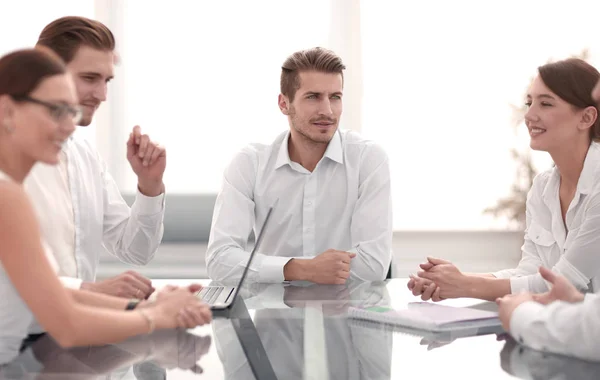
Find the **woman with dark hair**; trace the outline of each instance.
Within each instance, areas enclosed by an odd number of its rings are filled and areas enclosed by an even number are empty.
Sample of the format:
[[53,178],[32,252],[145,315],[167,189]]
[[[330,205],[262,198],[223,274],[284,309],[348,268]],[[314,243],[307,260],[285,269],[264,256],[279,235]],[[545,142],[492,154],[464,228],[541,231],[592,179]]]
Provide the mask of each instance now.
[[72,80],[60,58],[43,48],[17,51],[0,58],[0,364],[8,362],[16,356],[29,327],[35,317],[48,333],[62,346],[107,344],[162,328],[191,327],[209,322],[211,317],[209,308],[193,295],[198,286],[182,289],[171,287],[159,294],[156,303],[137,304],[119,298],[78,290],[67,290],[61,284],[56,274],[56,263],[50,253],[44,247],[34,213],[22,186],[23,181],[35,163],[57,164],[63,143],[72,133],[81,114]]
[[[539,274],[553,287],[548,291],[541,294],[534,294],[527,292],[507,295],[496,300],[499,307],[499,315],[505,330],[510,332],[520,343],[539,350],[577,357],[589,360],[600,361],[600,296],[597,286],[593,289],[597,292],[582,294],[567,276],[559,275],[544,267],[540,267]],[[600,81],[597,81],[592,94],[594,101],[600,104]],[[597,261],[593,259],[598,253],[587,252],[590,256],[588,263],[592,272],[597,266]],[[595,133],[591,138],[596,139]],[[594,239],[593,235],[587,238]],[[590,235],[594,233],[588,230]],[[592,197],[597,198],[597,194]],[[597,205],[597,200],[593,200]]]
[[468,297],[490,300],[494,300],[507,294],[524,292],[541,293],[548,291],[547,283],[538,272],[539,267],[545,266],[564,276],[580,291],[600,291],[600,256],[598,252],[600,245],[600,143],[600,122],[597,105],[592,96],[592,90],[600,78],[600,72],[581,59],[567,59],[539,67],[538,74],[528,91],[526,102],[528,109],[525,116],[525,123],[529,131],[531,149],[549,152],[555,164],[553,168],[540,174],[536,177],[528,195],[526,206],[526,229],[521,261],[516,268],[487,274],[471,274],[463,273],[451,263],[440,259],[428,258],[428,262],[421,265],[421,271],[409,281],[408,286],[416,296],[437,301],[447,298]]

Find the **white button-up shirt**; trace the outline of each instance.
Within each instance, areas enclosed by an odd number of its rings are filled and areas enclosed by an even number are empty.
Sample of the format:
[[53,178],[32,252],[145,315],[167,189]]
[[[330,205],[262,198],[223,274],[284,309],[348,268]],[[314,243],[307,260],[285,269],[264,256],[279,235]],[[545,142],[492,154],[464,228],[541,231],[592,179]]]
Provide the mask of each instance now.
[[514,311],[511,317],[510,325],[511,335],[518,341],[537,350],[545,351],[572,356],[588,360],[600,361],[600,296],[596,294],[586,294],[583,302],[577,303],[570,303],[557,301],[545,306],[532,301],[521,304]]
[[248,241],[252,229],[255,234],[261,230],[268,210],[278,200],[277,206],[273,211],[259,250],[249,270],[249,281],[266,282],[284,282],[283,266],[292,258],[309,259],[331,249],[357,253],[351,264],[351,277],[369,281],[383,280],[387,272],[391,261],[392,218],[389,165],[387,156],[381,147],[351,131],[338,131],[331,140],[324,155],[312,173],[290,159],[288,151],[289,131],[281,134],[271,145],[253,144],[241,151],[225,171],[222,188],[216,200],[206,259],[209,277],[217,281],[235,281],[239,278],[248,260]]
[[525,240],[522,250],[522,258],[517,268],[493,273],[497,278],[510,278],[512,292],[529,291],[536,293],[546,292],[549,287],[538,272],[539,267],[543,265],[566,277],[581,291],[600,291],[600,144],[592,143],[587,154],[574,197],[566,214],[566,230],[562,217],[559,196],[560,174],[557,167],[537,175],[529,193],[526,206],[527,214]]
[[35,164],[26,180],[26,187],[29,198],[35,206],[36,215],[40,226],[41,232],[59,264],[58,276],[77,278],[77,264],[75,258],[75,230],[72,198],[69,183],[67,153],[62,149],[58,165],[51,165],[39,162]]
[[[152,258],[157,250],[163,236],[164,194],[156,197],[146,197],[138,192],[135,202],[130,209],[123,199],[115,182],[108,172],[106,165],[97,152],[86,140],[74,135],[65,144],[64,148],[67,158],[67,169],[74,220],[74,252],[64,252],[60,249],[66,245],[56,245],[50,247],[58,262],[68,262],[67,255],[75,256],[77,277],[61,276],[61,281],[68,287],[79,288],[82,281],[95,282],[97,268],[102,250],[106,250],[124,262],[141,265],[148,263]],[[37,214],[44,214],[40,219],[43,234],[51,234],[55,228],[51,210],[54,200],[53,195],[37,187],[44,185],[44,181],[36,177],[40,174],[34,169],[24,182]],[[58,173],[59,168],[55,166],[54,170]],[[49,244],[56,239],[48,239]],[[61,274],[67,272],[61,268]]]

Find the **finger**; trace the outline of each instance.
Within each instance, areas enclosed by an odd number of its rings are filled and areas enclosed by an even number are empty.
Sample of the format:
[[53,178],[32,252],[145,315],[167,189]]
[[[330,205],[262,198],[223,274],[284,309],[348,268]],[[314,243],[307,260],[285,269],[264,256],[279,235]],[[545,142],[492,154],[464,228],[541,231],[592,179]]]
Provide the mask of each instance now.
[[542,267],[539,268],[539,272],[544,279],[549,282],[553,284],[554,284],[557,278],[556,274],[549,269],[546,268],[542,266]]
[[125,282],[135,288],[135,294],[134,294],[136,298],[145,298],[150,295],[152,291],[152,287],[141,281],[134,276],[130,275],[126,275],[123,279]]
[[212,311],[209,306],[205,305],[205,307],[203,311],[204,317],[205,315],[205,321],[206,319],[207,323],[212,322]]
[[425,284],[425,282],[421,280],[423,279],[417,279],[419,280],[415,281],[415,285],[412,291],[413,295],[415,296],[419,296],[423,293]]
[[197,305],[193,306],[190,306],[186,307],[186,312],[190,318],[192,324],[187,327],[189,328],[194,328],[194,327],[203,325],[206,323],[205,318],[202,312],[203,306],[204,305]]
[[443,300],[443,299],[440,295],[440,288],[438,287],[436,287],[436,289],[433,294],[431,298],[433,302],[439,302]]
[[133,134],[135,144],[138,145],[142,142],[140,141],[141,137],[141,127],[136,125],[133,129],[132,132],[132,136]]
[[534,301],[544,305],[546,305],[550,304],[553,300],[549,292],[546,293],[538,294],[533,294],[532,297]]
[[137,289],[134,285],[127,283],[121,283],[120,285],[120,289],[116,295],[125,298],[137,298],[141,296],[142,295],[138,288]]
[[337,277],[341,278],[346,279],[349,277],[350,273],[349,271],[343,270],[339,270],[337,273]]
[[159,158],[160,157],[164,155],[165,151],[164,147],[160,146],[157,144],[155,147],[154,151],[150,158],[149,165],[153,165]]
[[349,257],[352,259],[355,257],[356,257],[356,253],[348,252]]
[[148,296],[152,293],[153,289],[153,287],[152,286],[147,284],[146,282],[142,281],[137,277],[131,276],[133,277],[127,277],[130,279],[130,283],[131,283],[137,288],[144,293],[144,295]]
[[426,271],[429,270],[434,267],[434,264],[427,262],[428,263],[423,263],[419,265],[420,268]]
[[173,285],[167,285],[162,288],[161,287],[161,292],[171,292],[177,289],[178,289],[178,287]]
[[449,264],[451,264],[451,262],[442,259],[430,257],[427,257],[428,262],[434,265]]
[[196,293],[204,288],[203,287],[201,284],[192,284],[188,286],[189,291],[192,293]]
[[423,271],[419,271],[417,274],[420,278],[429,280],[435,282],[436,282],[435,280],[437,279],[437,275],[434,273]]
[[416,281],[412,278],[412,274],[410,277],[410,279],[407,284],[407,288],[410,290],[411,290],[415,287],[416,283]]
[[178,328],[182,328],[187,329],[192,327],[193,325],[193,320],[190,320],[190,318],[183,310],[178,313],[178,314],[176,318]]
[[142,163],[145,167],[149,166],[151,158],[154,153],[155,149],[155,145],[150,142],[149,142],[147,146],[146,150],[142,159]]
[[144,283],[151,288],[152,284],[151,280],[146,277],[135,271],[131,271],[131,270],[124,273],[129,274],[133,276],[140,281]]
[[543,294],[533,294],[532,297],[535,302],[546,305],[548,302],[548,300],[546,295],[545,293]]
[[211,322],[212,318],[212,314],[211,310],[205,305],[203,304],[198,306],[196,311],[195,312],[195,320],[197,324],[197,326],[200,326]]
[[352,258],[348,255],[344,254],[341,258],[341,261],[346,264],[349,265],[351,264]]
[[421,295],[421,299],[424,301],[430,300],[432,296],[437,287],[435,284],[436,283],[432,283],[425,287],[423,294]]
[[184,323],[183,327],[188,328],[192,328],[196,327],[195,315],[194,314],[191,307],[188,306],[180,310],[179,314],[180,318]]
[[135,154],[136,146],[134,138],[132,132],[129,136],[129,137],[126,144],[127,146],[127,157],[128,159],[132,158]]
[[150,139],[148,135],[142,135],[140,139],[139,149],[138,152],[138,156],[140,159],[144,157],[147,149],[150,142]]

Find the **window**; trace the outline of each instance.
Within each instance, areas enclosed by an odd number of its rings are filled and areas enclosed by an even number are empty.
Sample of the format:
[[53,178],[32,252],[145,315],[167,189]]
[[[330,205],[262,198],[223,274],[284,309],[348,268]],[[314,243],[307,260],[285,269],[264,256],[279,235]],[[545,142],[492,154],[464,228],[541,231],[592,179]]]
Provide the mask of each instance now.
[[[592,0],[569,3],[538,1],[517,1],[491,2],[437,0],[432,2],[374,1],[361,1],[364,98],[362,133],[384,145],[391,159],[393,191],[394,228],[404,230],[447,230],[505,228],[507,223],[482,214],[482,210],[508,194],[514,177],[515,165],[509,151],[514,145],[528,147],[528,138],[522,125],[519,137],[515,137],[511,125],[512,113],[510,104],[521,105],[526,88],[537,68],[551,58],[562,59],[588,48],[591,53],[590,63],[597,65],[600,42],[597,31],[600,3]],[[549,168],[550,160],[546,153],[533,153],[538,168]]]
[[[170,193],[218,192],[223,171],[235,153],[251,142],[270,143],[280,133],[288,128],[287,120],[277,107],[281,63],[294,51],[315,46],[328,46],[330,17],[329,3],[321,0],[247,2],[195,2],[182,0],[166,2],[124,1],[123,25],[118,48],[122,60],[116,80],[122,80],[123,96],[117,99],[120,103],[116,135],[118,143],[113,148],[120,150],[117,157],[125,157],[125,142],[133,126],[139,124],[143,131],[167,147],[167,167],[165,178]],[[119,159],[116,171],[122,170],[121,180],[115,175],[122,190],[134,191],[136,183],[134,175],[124,159]]]

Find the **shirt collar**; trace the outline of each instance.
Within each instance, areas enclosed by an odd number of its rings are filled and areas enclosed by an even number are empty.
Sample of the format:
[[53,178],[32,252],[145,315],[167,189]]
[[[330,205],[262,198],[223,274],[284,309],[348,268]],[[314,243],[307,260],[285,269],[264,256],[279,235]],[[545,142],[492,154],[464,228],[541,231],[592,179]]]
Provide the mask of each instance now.
[[287,165],[291,165],[291,161],[289,157],[288,144],[290,132],[288,131],[285,135],[281,144],[279,148],[279,150],[277,158],[275,165],[275,169],[277,169],[287,164]]
[[338,129],[334,135],[329,143],[324,155],[324,157],[327,157],[332,160],[338,163],[342,164],[344,163],[343,158],[342,146],[341,137]]
[[[576,191],[581,194],[585,194],[586,195],[590,193],[594,184],[595,174],[600,163],[600,143],[592,143],[589,148],[585,159],[583,168],[579,178]],[[543,192],[543,197],[548,204],[557,194],[560,184],[560,174],[556,165],[553,169],[552,174]]]
[[[341,137],[338,129],[334,135],[329,143],[325,152],[324,156],[338,163],[343,164],[343,155]],[[291,165],[291,160],[289,156],[289,152],[288,145],[290,133],[289,130],[285,135],[279,149],[275,166],[275,170],[285,165]]]

